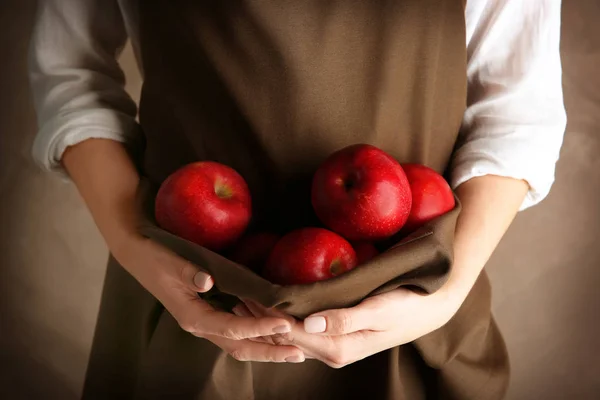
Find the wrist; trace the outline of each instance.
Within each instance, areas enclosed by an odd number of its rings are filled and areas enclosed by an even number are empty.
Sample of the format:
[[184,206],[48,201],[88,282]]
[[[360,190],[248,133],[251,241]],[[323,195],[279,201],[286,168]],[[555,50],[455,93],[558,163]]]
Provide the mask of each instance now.
[[439,305],[445,314],[450,315],[449,319],[456,313],[463,303],[471,290],[478,276],[472,277],[461,274],[460,268],[455,265],[452,269],[448,279],[436,293],[439,300]]
[[128,196],[123,198],[112,207],[99,218],[94,217],[97,221],[97,225],[104,238],[107,245],[112,254],[119,260],[124,259],[127,255],[131,253],[131,249],[135,247],[146,239],[140,232],[140,223],[142,220],[142,214],[137,202],[133,197]]
[[112,232],[112,233],[103,235],[108,248],[112,255],[119,261],[124,261],[127,257],[131,250],[136,244],[145,239],[142,235],[129,229],[120,229]]

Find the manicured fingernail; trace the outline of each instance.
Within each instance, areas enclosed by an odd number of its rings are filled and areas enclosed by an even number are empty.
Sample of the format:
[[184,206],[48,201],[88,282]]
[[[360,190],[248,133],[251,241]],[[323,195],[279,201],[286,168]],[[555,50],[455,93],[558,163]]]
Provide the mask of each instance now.
[[195,286],[202,290],[205,290],[209,288],[212,283],[212,277],[203,273],[197,273],[194,277],[194,282]]
[[326,328],[326,321],[324,317],[320,316],[308,317],[304,322],[304,326],[305,332],[310,333],[320,333],[325,332]]
[[305,358],[301,356],[291,356],[285,359],[285,361],[289,363],[300,363],[305,361]]
[[281,334],[290,332],[291,331],[291,327],[288,325],[281,325],[274,328],[273,329],[273,333]]

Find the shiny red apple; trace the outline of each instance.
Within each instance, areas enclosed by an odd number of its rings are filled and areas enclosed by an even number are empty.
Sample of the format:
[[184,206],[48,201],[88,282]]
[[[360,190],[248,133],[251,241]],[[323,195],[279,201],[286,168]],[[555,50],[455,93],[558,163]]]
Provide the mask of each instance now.
[[302,228],[289,233],[279,240],[271,253],[263,273],[264,277],[274,283],[285,285],[310,283],[331,278],[350,270],[357,265],[356,255],[350,243],[336,233],[320,228]]
[[264,267],[272,250],[278,241],[280,236],[270,232],[257,232],[242,237],[233,247],[230,259],[249,268],[258,273],[260,273]]
[[404,229],[407,233],[415,230],[429,221],[450,211],[455,207],[455,201],[453,193],[447,181],[438,173],[434,170],[426,166],[418,164],[404,164],[403,167],[409,182],[412,194],[412,208]]
[[379,254],[379,252],[375,246],[371,243],[367,242],[360,242],[356,243],[353,243],[353,247],[355,251],[357,257],[358,265],[360,265],[369,261],[373,258]]
[[332,154],[319,168],[313,178],[311,195],[313,207],[318,217],[326,226],[349,240],[356,241],[384,239],[397,233],[406,222],[411,208],[411,193],[408,181],[401,165],[387,153],[371,145],[360,144],[347,147]]
[[176,171],[163,182],[156,197],[155,208],[155,216],[159,225],[166,230],[178,236],[213,250],[220,250],[235,242],[243,233],[247,227],[251,217],[251,196],[247,185],[243,178],[233,169],[227,166],[216,162],[205,161],[188,164]]

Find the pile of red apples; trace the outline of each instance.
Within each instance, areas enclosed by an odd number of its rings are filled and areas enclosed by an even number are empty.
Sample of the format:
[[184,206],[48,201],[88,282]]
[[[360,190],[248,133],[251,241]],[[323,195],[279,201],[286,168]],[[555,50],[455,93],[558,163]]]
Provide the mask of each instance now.
[[282,285],[305,284],[328,279],[346,272],[377,257],[387,239],[395,235],[407,235],[431,220],[453,209],[455,205],[453,192],[444,178],[431,168],[418,164],[401,164],[387,153],[371,145],[357,144],[342,149],[330,155],[314,173],[311,190],[312,207],[323,226],[308,226],[280,235],[269,231],[247,232],[252,216],[252,200],[248,186],[242,176],[229,166],[210,161],[195,162],[182,167],[167,178],[160,187],[155,201],[155,217],[160,226],[171,233],[226,256],[232,260],[253,270],[271,282]]

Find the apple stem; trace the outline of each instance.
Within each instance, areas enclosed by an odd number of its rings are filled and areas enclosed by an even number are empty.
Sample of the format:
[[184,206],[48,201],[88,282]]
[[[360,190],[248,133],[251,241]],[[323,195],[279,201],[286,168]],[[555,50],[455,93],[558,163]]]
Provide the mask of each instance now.
[[220,183],[215,183],[214,190],[215,190],[215,194],[220,198],[230,198],[232,195],[230,188]]
[[336,276],[342,273],[343,271],[342,265],[339,259],[335,259],[331,264],[330,267],[330,271],[332,274],[332,275]]

